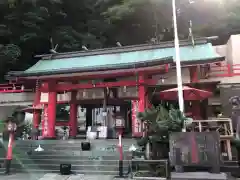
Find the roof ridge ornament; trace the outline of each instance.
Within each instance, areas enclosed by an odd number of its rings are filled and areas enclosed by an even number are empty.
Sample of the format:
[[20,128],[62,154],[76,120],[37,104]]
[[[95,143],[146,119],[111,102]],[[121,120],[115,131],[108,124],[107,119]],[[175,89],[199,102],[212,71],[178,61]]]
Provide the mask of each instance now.
[[84,45],[82,45],[82,49],[85,51],[88,51],[88,48]]
[[120,42],[118,42],[115,44],[119,47],[123,47],[122,46]]
[[50,41],[51,46],[50,53],[55,54],[59,53],[57,52],[58,44],[57,44],[54,46],[53,40],[51,36]]

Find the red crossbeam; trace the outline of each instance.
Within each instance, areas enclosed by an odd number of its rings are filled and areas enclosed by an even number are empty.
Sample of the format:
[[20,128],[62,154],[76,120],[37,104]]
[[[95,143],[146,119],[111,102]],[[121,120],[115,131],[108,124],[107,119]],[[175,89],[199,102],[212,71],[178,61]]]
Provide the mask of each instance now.
[[[59,92],[66,91],[68,91],[80,89],[87,89],[98,88],[102,88],[109,87],[107,88],[118,87],[129,86],[146,85],[156,85],[157,83],[157,81],[155,80],[148,80],[145,82],[128,81],[110,82],[103,82],[92,84],[93,83],[77,84],[60,84],[56,85],[55,90]],[[47,92],[48,90],[48,86],[46,85],[47,86],[42,86],[41,89],[42,92]]]

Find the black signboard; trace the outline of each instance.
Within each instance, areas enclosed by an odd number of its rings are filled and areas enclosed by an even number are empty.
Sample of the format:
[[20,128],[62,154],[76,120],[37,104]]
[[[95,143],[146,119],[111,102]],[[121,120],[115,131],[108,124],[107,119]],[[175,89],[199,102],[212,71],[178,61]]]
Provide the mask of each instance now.
[[173,165],[188,166],[195,165],[208,166],[212,166],[219,165],[220,163],[220,137],[218,133],[216,132],[177,132],[179,133],[174,133],[170,135],[170,150],[171,164]]

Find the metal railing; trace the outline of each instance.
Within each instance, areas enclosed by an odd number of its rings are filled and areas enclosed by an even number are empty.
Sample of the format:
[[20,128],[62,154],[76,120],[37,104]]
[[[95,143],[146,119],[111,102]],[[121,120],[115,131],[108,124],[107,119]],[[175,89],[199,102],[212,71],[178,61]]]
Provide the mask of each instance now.
[[240,76],[240,64],[232,64],[223,63],[219,64],[211,64],[208,68],[206,75],[208,77],[227,77],[236,76]]

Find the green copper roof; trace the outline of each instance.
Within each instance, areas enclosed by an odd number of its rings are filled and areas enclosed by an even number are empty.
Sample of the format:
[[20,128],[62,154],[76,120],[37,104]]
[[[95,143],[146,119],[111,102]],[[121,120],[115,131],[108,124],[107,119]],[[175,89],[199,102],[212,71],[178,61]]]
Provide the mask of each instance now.
[[[113,49],[109,49],[96,51],[89,51],[72,53],[64,54],[57,54],[52,56],[52,59],[46,59],[38,61],[35,65],[23,72],[23,74],[34,75],[39,73],[42,74],[52,72],[55,74],[60,73],[64,71],[71,70],[76,70],[82,71],[91,69],[93,70],[101,68],[116,68],[123,65],[127,65],[144,62],[145,63],[157,61],[161,61],[161,59],[172,57],[175,61],[175,50],[171,43],[171,46],[153,45],[138,46],[122,47]],[[214,50],[211,43],[207,43],[197,44],[194,47],[188,43],[188,45],[180,47],[180,51],[181,61],[184,63],[193,63],[197,61],[206,62],[213,59],[217,59],[221,58]]]

